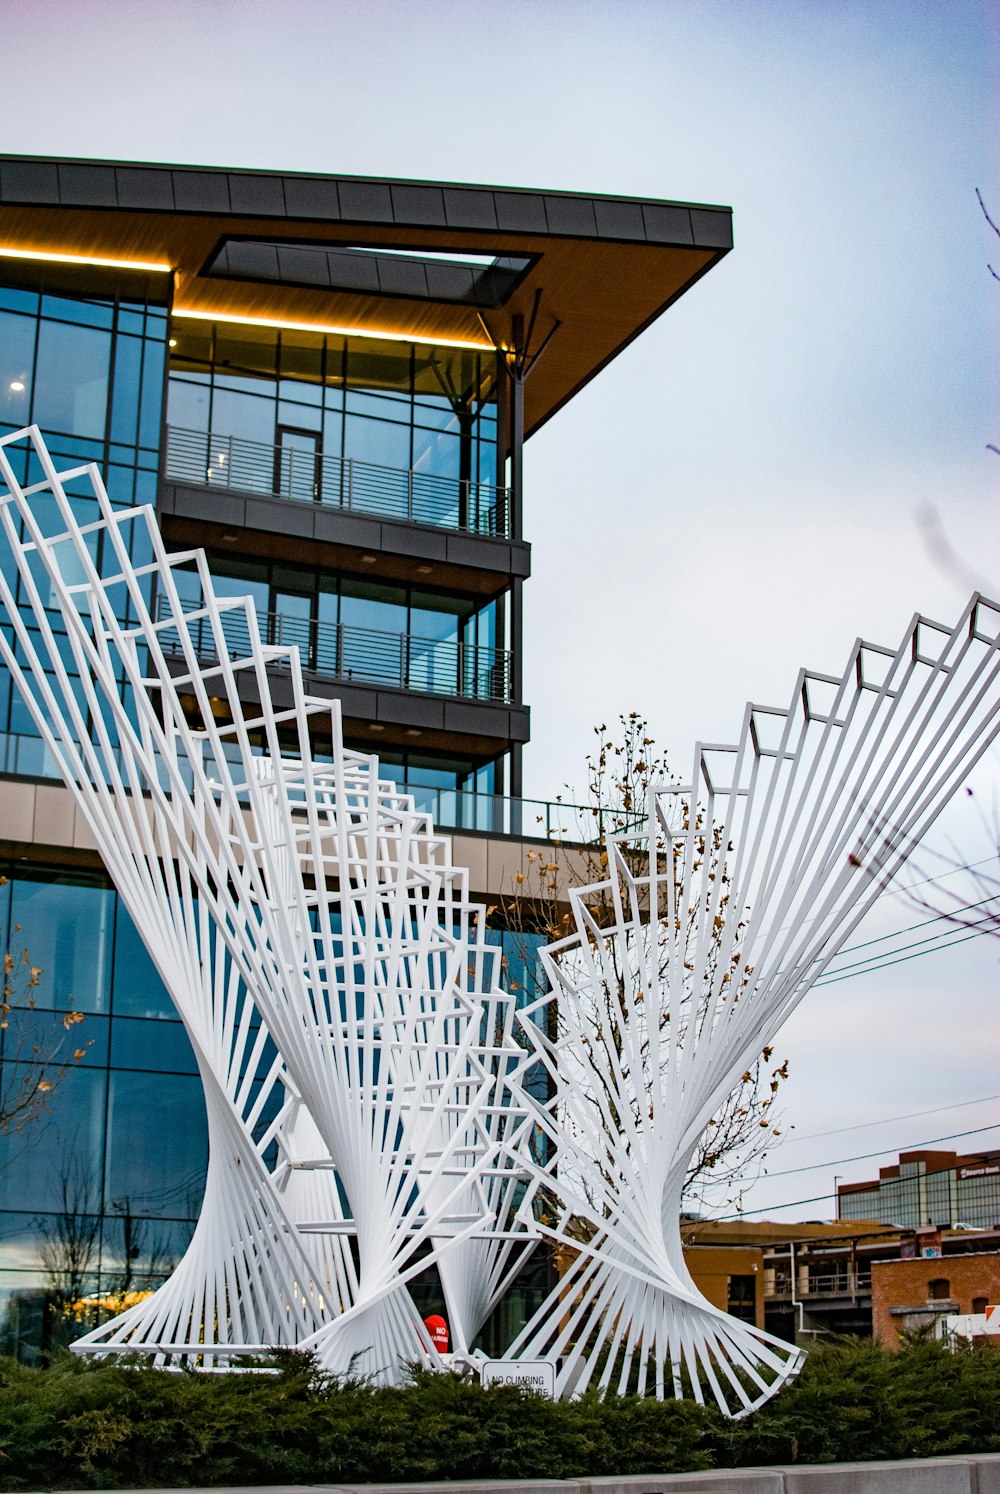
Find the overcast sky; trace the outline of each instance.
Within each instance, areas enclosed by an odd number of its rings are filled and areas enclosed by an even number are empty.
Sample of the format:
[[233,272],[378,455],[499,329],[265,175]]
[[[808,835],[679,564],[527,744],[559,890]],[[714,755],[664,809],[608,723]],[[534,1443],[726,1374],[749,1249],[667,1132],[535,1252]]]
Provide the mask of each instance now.
[[[638,708],[680,765],[696,739],[732,740],[746,699],[784,703],[800,665],[839,672],[855,636],[895,644],[914,610],[951,622],[974,585],[1000,587],[1000,459],[985,450],[1000,439],[995,367],[1000,289],[986,269],[1000,254],[974,198],[981,186],[999,217],[997,23],[977,0],[691,0],[509,0],[491,7],[455,0],[232,0],[36,0],[3,5],[3,151],[424,178],[614,193],[733,205],[736,249],[530,443],[526,453],[526,523],[534,573],[525,593],[525,695],[533,710],[525,790],[543,797],[581,780],[593,724]],[[1000,1092],[996,1012],[1000,942],[980,939],[816,990],[778,1040],[793,1062],[785,1113],[794,1140],[771,1157],[773,1171],[830,1162],[747,1189],[747,1209],[831,1192],[833,1180],[869,1177],[880,1160],[836,1160],[986,1125],[1000,1114],[996,1101],[943,1109]],[[948,831],[966,860],[989,855],[990,841],[967,803],[956,810]],[[928,915],[897,897],[854,942],[905,929]],[[921,1111],[935,1113],[810,1140],[805,1136]],[[775,1217],[821,1217],[833,1206],[810,1202]],[[1000,1144],[1000,1130],[956,1140],[957,1147]],[[939,924],[875,947],[889,951],[941,929]],[[979,781],[983,801],[998,778],[996,756]],[[929,851],[921,875],[945,869]]]

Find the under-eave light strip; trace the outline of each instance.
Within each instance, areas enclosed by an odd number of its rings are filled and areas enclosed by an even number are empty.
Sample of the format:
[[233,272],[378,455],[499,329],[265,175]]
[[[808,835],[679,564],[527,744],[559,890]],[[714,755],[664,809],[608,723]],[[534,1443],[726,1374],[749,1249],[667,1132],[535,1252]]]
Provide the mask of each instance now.
[[377,330],[362,326],[347,326],[255,317],[173,307],[172,318],[196,319],[205,321],[308,332],[327,335],[357,337],[403,343],[413,343],[494,353],[495,348],[488,342],[432,336],[422,336],[416,332],[400,332]]
[[0,257],[94,267],[103,267],[153,273],[171,273],[173,267],[166,263],[138,261],[98,256],[72,254],[63,252],[31,250],[8,247],[0,247]]

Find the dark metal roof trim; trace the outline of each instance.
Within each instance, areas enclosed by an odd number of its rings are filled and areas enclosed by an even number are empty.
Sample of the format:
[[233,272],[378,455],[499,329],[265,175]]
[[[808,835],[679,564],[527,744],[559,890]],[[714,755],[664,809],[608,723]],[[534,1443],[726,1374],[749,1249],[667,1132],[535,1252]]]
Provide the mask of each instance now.
[[527,189],[254,171],[250,170],[0,155],[0,202],[6,204],[200,214],[292,220],[396,225],[402,227],[535,234],[725,250],[732,247],[732,211],[728,207]]

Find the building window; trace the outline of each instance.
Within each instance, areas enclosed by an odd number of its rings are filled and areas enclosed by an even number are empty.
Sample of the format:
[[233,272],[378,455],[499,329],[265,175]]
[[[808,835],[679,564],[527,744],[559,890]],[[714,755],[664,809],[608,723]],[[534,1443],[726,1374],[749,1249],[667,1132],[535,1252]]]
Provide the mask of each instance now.
[[207,1131],[203,1095],[190,1042],[118,894],[102,874],[0,864],[0,949],[27,950],[42,970],[35,1012],[15,1006],[0,1037],[0,1085],[28,1067],[22,1033],[28,1019],[47,1026],[70,999],[86,1015],[70,1041],[84,1049],[52,1096],[51,1121],[39,1127],[30,1147],[20,1147],[11,1135],[0,1146],[0,1351],[30,1359],[39,1348],[67,1342],[96,1320],[99,1300],[157,1286],[179,1260],[194,1228],[203,1188],[207,1153]]
[[950,1280],[946,1278],[933,1278],[928,1285],[928,1295],[930,1300],[948,1300],[951,1296]]
[[738,1274],[729,1276],[727,1310],[731,1316],[750,1323],[756,1323],[756,1300],[757,1274]]
[[[175,476],[244,490],[307,497],[353,508],[399,506],[397,517],[435,524],[488,527],[490,516],[462,515],[458,510],[475,496],[472,487],[497,484],[497,359],[494,353],[411,344],[394,346],[303,332],[219,325],[208,328],[180,320],[174,325],[168,415],[171,436],[168,472]],[[349,463],[392,469],[405,475],[395,490],[371,473],[351,470]],[[415,489],[404,479],[407,471],[433,481]]]
[[972,1313],[976,1315],[985,1314],[989,1301],[988,1296],[978,1296],[972,1298],[971,1309]]
[[[39,425],[57,467],[97,461],[112,503],[122,506],[155,501],[164,385],[167,308],[108,296],[83,297],[0,286],[0,436],[33,423]],[[61,776],[5,671],[0,684],[0,771],[42,777]],[[18,481],[34,481],[38,475],[25,442],[7,449]],[[145,561],[143,526],[130,526],[123,531],[138,565]],[[72,501],[82,524],[98,518],[95,499],[77,493]],[[94,561],[102,568],[107,539],[94,534]],[[100,965],[83,978],[88,989],[101,983]],[[65,633],[65,622],[57,613],[52,620],[57,633]],[[67,647],[65,661],[72,673],[74,667]],[[23,601],[25,582],[17,581]]]

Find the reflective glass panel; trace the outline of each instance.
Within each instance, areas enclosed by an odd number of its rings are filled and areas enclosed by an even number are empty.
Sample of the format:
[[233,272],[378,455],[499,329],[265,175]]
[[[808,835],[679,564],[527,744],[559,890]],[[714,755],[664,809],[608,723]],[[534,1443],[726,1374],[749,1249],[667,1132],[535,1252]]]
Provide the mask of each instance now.
[[405,633],[407,628],[407,608],[402,588],[379,587],[345,580],[342,588],[340,620],[347,626],[393,633]]
[[213,396],[211,421],[213,434],[253,440],[270,445],[274,444],[275,408],[273,399],[249,393],[236,393],[229,390],[216,388]]
[[168,425],[199,432],[208,430],[210,391],[207,382],[197,382],[171,378],[168,392]]
[[95,328],[42,320],[39,325],[36,383],[33,417],[44,430],[101,439],[105,432],[111,347],[111,333]]
[[109,888],[94,884],[65,881],[39,881],[19,877],[12,884],[10,942],[15,952],[27,947],[33,965],[42,967],[42,976],[36,993],[37,1005],[65,1009],[72,1003],[79,1010],[100,1012],[108,1010],[114,894]]
[[[112,1009],[114,1013],[134,1017],[150,1017],[175,1016],[175,1010],[158,973],[135,928],[134,924],[119,899],[117,913],[113,968]],[[125,1061],[116,1057],[114,1062],[119,1063]]]
[[[106,1186],[108,1200],[127,1201],[135,1213],[188,1218],[196,1214],[203,1193],[207,1151],[206,1117],[200,1081],[196,1076],[148,1074],[114,1070],[110,1073]],[[156,1125],[150,1123],[151,1112],[156,1118]]]
[[26,424],[29,420],[36,324],[33,319],[8,312],[0,312],[0,420],[16,427]]
[[101,1184],[103,1165],[106,1071],[99,1068],[73,1067],[52,1092],[49,1116],[40,1119],[27,1146],[23,1135],[13,1134],[0,1142],[0,1208],[24,1209],[34,1212],[68,1210],[82,1213],[99,1211],[102,1205]]
[[346,418],[344,456],[363,462],[406,470],[410,464],[410,430],[408,425],[350,414]]
[[183,1025],[179,1021],[153,1020],[115,1016],[111,1025],[110,1064],[114,1068],[186,1073],[197,1073],[195,1056]]

